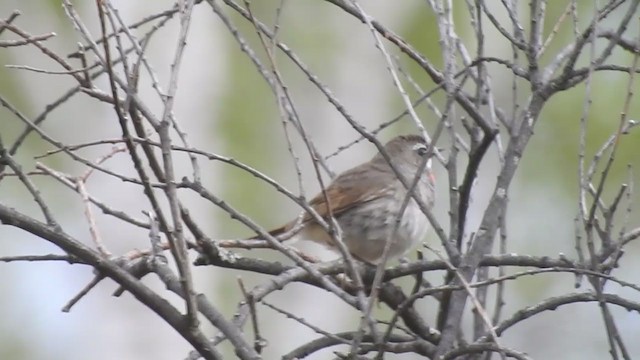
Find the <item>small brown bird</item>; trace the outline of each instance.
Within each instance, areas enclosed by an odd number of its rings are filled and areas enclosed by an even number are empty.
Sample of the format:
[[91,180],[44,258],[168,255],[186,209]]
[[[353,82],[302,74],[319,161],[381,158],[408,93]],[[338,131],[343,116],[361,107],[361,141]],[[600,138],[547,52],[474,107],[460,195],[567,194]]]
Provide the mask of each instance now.
[[[429,221],[412,198],[406,206],[396,232],[393,231],[407,193],[406,189],[382,155],[378,153],[369,161],[346,171],[338,176],[334,180],[326,189],[326,196],[321,192],[308,203],[319,215],[326,219],[332,214],[342,230],[342,240],[354,258],[373,264],[378,264],[382,259],[386,242],[390,239],[389,259],[400,257],[416,245],[424,236],[429,226]],[[431,153],[423,137],[415,135],[397,136],[384,145],[384,149],[399,172],[411,183],[422,166],[423,170],[414,191],[431,208],[434,202],[435,192],[435,181],[431,167]],[[293,239],[310,240],[337,251],[335,240],[306,213],[302,221],[303,226]],[[275,237],[292,229],[297,224],[295,220],[269,232]],[[330,215],[326,197],[332,210]]]

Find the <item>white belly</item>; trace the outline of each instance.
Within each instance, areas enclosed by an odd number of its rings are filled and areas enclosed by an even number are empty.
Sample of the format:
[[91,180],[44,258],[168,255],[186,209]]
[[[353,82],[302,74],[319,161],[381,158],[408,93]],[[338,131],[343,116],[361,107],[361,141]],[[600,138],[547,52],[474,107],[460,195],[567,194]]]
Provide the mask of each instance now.
[[395,256],[401,256],[414,247],[424,238],[429,226],[429,222],[425,215],[413,199],[411,199],[408,204],[403,214],[401,223],[395,236],[390,255]]

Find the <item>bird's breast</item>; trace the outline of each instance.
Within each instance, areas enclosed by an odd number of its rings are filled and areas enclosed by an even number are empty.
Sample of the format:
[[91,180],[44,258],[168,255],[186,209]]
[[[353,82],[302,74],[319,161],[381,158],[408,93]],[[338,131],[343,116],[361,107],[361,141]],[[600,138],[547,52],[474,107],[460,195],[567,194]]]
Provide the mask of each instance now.
[[[428,220],[414,199],[410,199],[403,214],[398,236],[402,238],[406,243],[414,244],[421,240],[426,234],[429,224]],[[411,245],[407,246],[411,248]]]

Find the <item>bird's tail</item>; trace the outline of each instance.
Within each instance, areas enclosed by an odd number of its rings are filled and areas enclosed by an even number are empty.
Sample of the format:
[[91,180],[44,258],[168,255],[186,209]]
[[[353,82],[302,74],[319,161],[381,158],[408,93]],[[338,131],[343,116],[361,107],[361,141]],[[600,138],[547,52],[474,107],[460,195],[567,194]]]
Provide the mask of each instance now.
[[[277,238],[280,235],[286,232],[286,224],[275,229],[268,231],[268,234],[272,236]],[[261,239],[263,238],[259,235],[257,235],[248,239],[249,240],[254,240]]]

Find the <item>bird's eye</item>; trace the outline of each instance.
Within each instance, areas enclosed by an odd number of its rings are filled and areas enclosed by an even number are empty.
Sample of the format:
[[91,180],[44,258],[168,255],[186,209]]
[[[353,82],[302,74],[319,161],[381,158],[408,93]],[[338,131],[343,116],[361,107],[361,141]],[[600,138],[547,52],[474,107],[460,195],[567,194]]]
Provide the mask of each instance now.
[[423,144],[419,143],[415,145],[414,145],[413,149],[417,152],[418,155],[423,156],[427,154],[427,146]]

